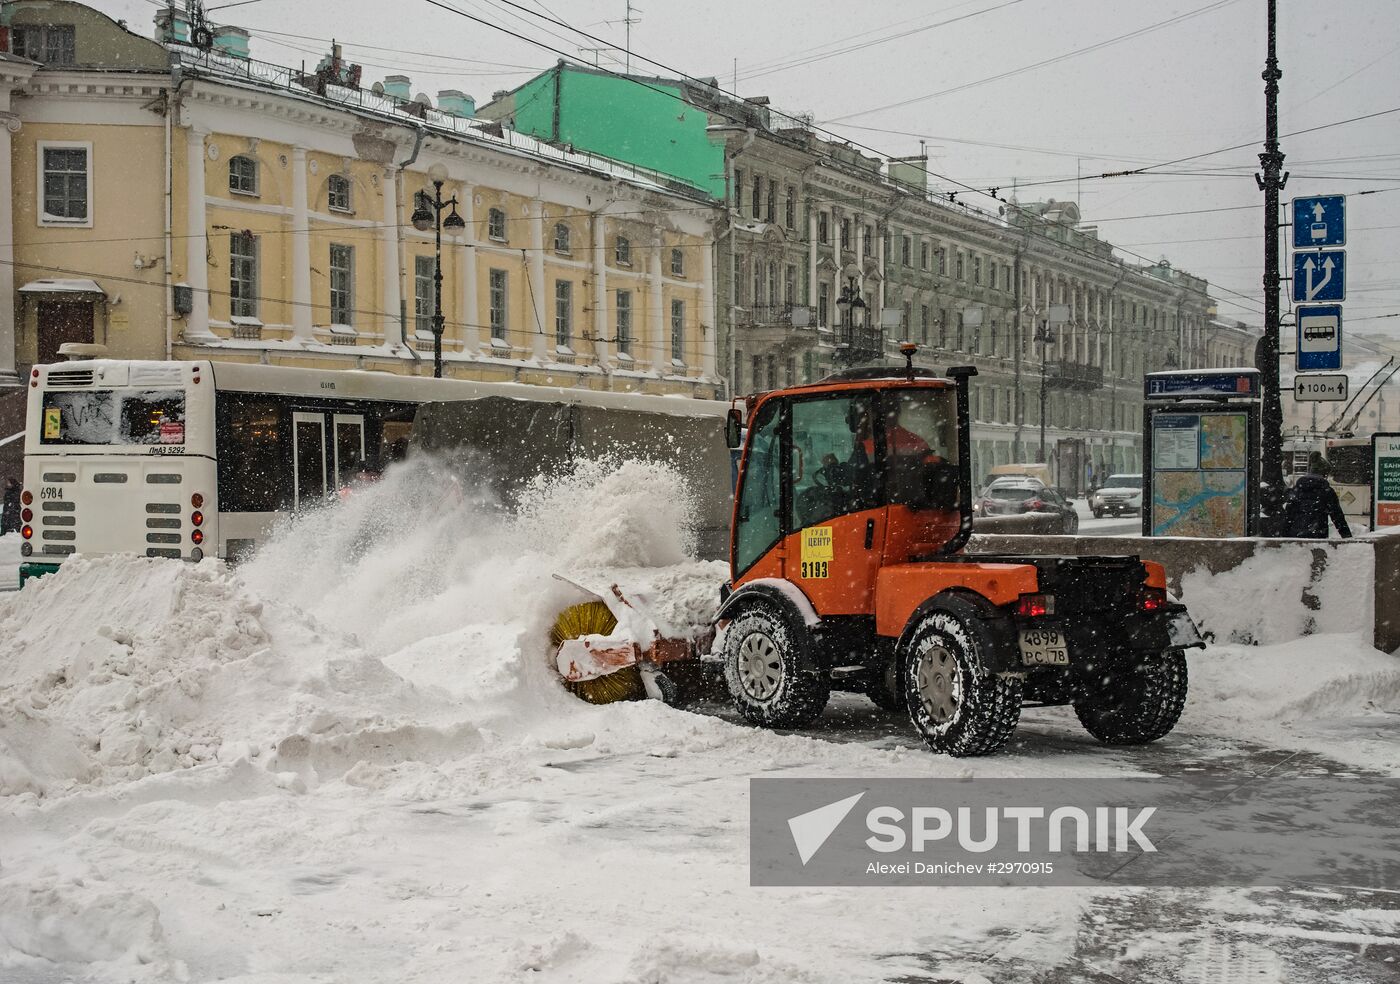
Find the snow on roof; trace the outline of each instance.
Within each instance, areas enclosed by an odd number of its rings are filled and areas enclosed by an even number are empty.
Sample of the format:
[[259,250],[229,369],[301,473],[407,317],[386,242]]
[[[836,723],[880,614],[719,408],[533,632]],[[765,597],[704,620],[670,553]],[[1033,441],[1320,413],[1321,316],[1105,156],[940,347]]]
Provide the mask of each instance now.
[[45,278],[32,281],[19,288],[19,292],[36,293],[92,293],[106,296],[106,291],[93,280],[89,279],[66,279]]
[[[169,50],[177,54],[186,70],[224,84],[276,89],[290,97],[389,119],[408,128],[421,124],[429,135],[460,139],[593,172],[655,191],[709,199],[709,194],[674,177],[619,161],[569,149],[561,148],[489,121],[446,113],[422,103],[410,103],[366,88],[352,88],[326,83],[323,95],[299,83],[304,74],[283,66],[226,55],[215,50],[199,52],[184,45],[172,45]],[[403,107],[416,106],[410,113]]]

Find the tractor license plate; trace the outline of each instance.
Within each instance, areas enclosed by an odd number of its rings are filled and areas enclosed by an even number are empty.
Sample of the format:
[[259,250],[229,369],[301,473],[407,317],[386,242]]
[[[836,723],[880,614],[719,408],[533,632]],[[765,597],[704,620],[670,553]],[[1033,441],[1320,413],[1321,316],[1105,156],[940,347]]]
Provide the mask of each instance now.
[[1039,666],[1048,665],[1068,665],[1070,661],[1068,646],[1063,633],[1056,629],[1037,629],[1020,629],[1019,642],[1023,665]]

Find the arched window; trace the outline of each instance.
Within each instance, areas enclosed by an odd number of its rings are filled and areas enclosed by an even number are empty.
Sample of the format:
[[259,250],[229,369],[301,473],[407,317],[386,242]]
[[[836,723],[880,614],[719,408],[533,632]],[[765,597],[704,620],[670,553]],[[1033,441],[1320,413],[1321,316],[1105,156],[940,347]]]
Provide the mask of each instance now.
[[342,212],[352,212],[351,182],[345,175],[333,174],[328,178],[327,189],[327,196],[328,206],[330,210]]
[[618,265],[625,266],[632,266],[630,241],[626,237],[618,236],[615,245],[615,260]]
[[491,208],[488,213],[487,228],[488,238],[502,242],[506,241],[506,219],[505,212],[498,208]]
[[229,188],[231,192],[248,195],[258,195],[258,174],[257,163],[255,159],[244,155],[239,155],[231,158],[229,162]]
[[570,252],[570,229],[565,223],[558,223],[554,229],[554,250],[558,253],[566,254]]

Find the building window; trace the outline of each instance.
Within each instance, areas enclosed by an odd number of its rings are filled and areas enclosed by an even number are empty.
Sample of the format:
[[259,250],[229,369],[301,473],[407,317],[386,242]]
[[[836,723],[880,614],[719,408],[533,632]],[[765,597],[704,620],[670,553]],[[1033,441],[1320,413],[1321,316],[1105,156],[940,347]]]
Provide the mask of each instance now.
[[777,184],[775,180],[769,178],[767,190],[768,196],[766,204],[766,222],[771,223],[776,223],[777,191]]
[[733,172],[733,205],[736,210],[742,212],[742,197],[744,182],[744,171],[740,168],[735,168]]
[[903,305],[902,318],[903,337],[906,339],[910,338],[912,334],[912,303],[906,300]]
[[829,217],[827,212],[818,212],[818,241],[822,244],[828,244],[830,241],[829,228]]
[[938,254],[938,273],[943,276],[947,276],[947,254],[945,248],[939,248],[937,252]]
[[981,286],[982,280],[982,261],[980,256],[973,256],[972,261],[973,284],[977,286]]
[[685,333],[684,323],[685,317],[685,302],[681,300],[671,300],[671,356],[673,363],[684,364]]
[[925,271],[930,271],[930,245],[926,242],[920,242],[920,268]]
[[947,335],[949,323],[949,314],[948,309],[940,309],[938,327],[939,327],[938,344],[939,348],[947,349]]
[[416,255],[414,261],[415,328],[417,332],[431,333],[434,311],[434,285],[435,259],[431,256]]
[[503,242],[507,241],[506,228],[506,216],[504,210],[497,208],[493,208],[488,211],[487,230],[488,238],[496,241]]
[[762,376],[763,372],[763,360],[761,356],[756,355],[751,358],[751,383],[750,392],[759,392],[763,386]]
[[921,327],[921,342],[926,345],[930,342],[930,309],[928,305],[921,305],[920,311]]
[[863,258],[868,258],[872,255],[873,245],[873,231],[871,225],[863,225],[863,231],[862,254]]
[[775,306],[779,303],[777,277],[777,265],[770,261],[767,265],[767,293],[768,303]]
[[17,26],[13,28],[11,53],[50,65],[72,65],[76,64],[75,49],[75,25],[45,25],[41,26]]
[[908,267],[912,266],[912,240],[910,236],[905,235],[901,237],[901,262],[903,266]]
[[685,274],[685,261],[683,248],[672,248],[670,252],[670,266],[671,274],[678,277],[683,277]]
[[351,184],[348,178],[343,175],[334,174],[329,177],[327,186],[328,208],[333,211],[352,212]]
[[90,164],[91,144],[54,144],[39,142],[42,163],[40,178],[40,193],[43,204],[40,223],[91,225],[90,203],[91,181]]
[[351,245],[330,244],[329,251],[330,313],[331,324],[353,325],[354,290],[354,249]]
[[955,348],[959,351],[963,351],[965,342],[964,315],[960,310],[957,315],[956,325]]
[[615,260],[617,265],[629,267],[632,266],[630,242],[626,237],[618,236],[615,245]]
[[554,235],[553,248],[556,253],[565,254],[569,254],[571,251],[570,228],[564,223],[558,223],[554,229]]
[[830,298],[830,286],[826,283],[821,283],[818,288],[817,311],[818,326],[822,328],[830,328],[829,312]]
[[753,291],[751,300],[753,305],[756,307],[763,304],[763,265],[756,260],[753,263],[753,274],[752,281]]
[[794,187],[788,186],[786,190],[786,194],[784,216],[784,224],[786,228],[791,230],[795,228],[797,207],[796,196],[796,191]]
[[785,266],[784,281],[784,295],[783,300],[785,304],[790,306],[796,303],[797,277],[797,268],[794,264]]
[[234,232],[230,236],[230,313],[232,317],[258,318],[258,237],[249,232]]
[[840,232],[840,246],[842,250],[851,250],[851,234],[852,228],[850,219],[843,218],[841,221]]
[[956,279],[963,280],[965,275],[964,260],[964,256],[960,250],[956,256],[956,267],[955,269]]
[[229,162],[229,189],[232,193],[255,196],[259,194],[258,187],[258,173],[257,162],[254,158],[243,155],[238,155],[231,158]]
[[763,180],[760,176],[754,175],[751,201],[751,214],[754,219],[761,219],[762,211],[762,192]]
[[632,292],[627,290],[617,290],[616,295],[615,307],[616,315],[616,341],[618,354],[631,355],[632,333]]
[[555,324],[556,346],[561,349],[569,348],[571,342],[572,318],[572,282],[567,280],[557,280],[555,292]]
[[814,356],[811,350],[803,352],[803,383],[809,383],[813,382],[815,372],[814,365]]
[[492,338],[504,341],[507,331],[508,277],[507,271],[498,269],[489,269],[489,325]]
[[773,355],[768,355],[765,360],[766,368],[765,372],[767,388],[770,390],[776,389],[778,385],[778,381],[776,357]]

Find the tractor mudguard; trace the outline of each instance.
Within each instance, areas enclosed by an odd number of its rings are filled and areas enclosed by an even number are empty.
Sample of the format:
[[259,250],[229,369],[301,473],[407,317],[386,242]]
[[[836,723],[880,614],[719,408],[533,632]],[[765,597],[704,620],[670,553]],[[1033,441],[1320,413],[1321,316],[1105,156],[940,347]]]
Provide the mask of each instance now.
[[978,672],[985,675],[1022,671],[1017,643],[1017,629],[1013,620],[984,597],[965,590],[952,590],[928,598],[911,614],[900,635],[896,651],[903,654],[915,630],[927,615],[936,611],[944,611],[958,618],[977,643]]
[[947,561],[918,561],[883,567],[877,574],[875,594],[876,633],[881,636],[897,637],[903,634],[917,610],[931,599],[949,591],[960,591],[983,598],[992,606],[1008,605],[1023,595],[1039,591],[1037,567],[1030,563]]
[[812,604],[797,586],[786,580],[774,578],[763,578],[750,581],[728,595],[714,618],[717,629],[711,653],[706,658],[708,662],[723,661],[724,628],[748,606],[757,603],[766,603],[781,613],[790,621],[796,639],[804,640],[797,654],[800,668],[816,672],[822,669],[816,637],[821,621]]

